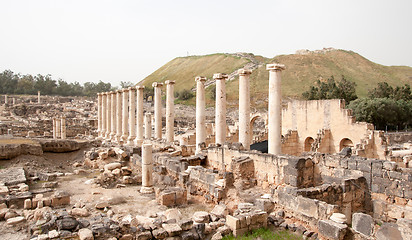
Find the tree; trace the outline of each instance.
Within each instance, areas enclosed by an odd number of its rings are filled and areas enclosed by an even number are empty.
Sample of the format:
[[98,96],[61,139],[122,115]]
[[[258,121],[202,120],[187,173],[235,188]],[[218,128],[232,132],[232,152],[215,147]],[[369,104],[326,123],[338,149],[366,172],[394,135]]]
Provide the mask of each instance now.
[[380,82],[377,87],[373,89],[368,92],[368,97],[371,98],[391,98],[393,95],[394,88],[391,86],[386,82]]
[[303,97],[308,100],[329,99],[344,99],[348,103],[353,100],[357,98],[355,86],[356,86],[356,83],[347,80],[343,75],[340,81],[336,82],[333,75],[325,81],[327,82],[317,80],[314,86],[310,86],[310,89],[302,94]]
[[131,83],[133,82],[128,81],[126,82],[122,81],[121,80],[120,85],[122,89],[125,88],[131,87],[135,85],[136,84]]
[[181,90],[178,94],[178,99],[181,100],[187,100],[191,99],[194,95],[192,91],[188,89],[185,89]]

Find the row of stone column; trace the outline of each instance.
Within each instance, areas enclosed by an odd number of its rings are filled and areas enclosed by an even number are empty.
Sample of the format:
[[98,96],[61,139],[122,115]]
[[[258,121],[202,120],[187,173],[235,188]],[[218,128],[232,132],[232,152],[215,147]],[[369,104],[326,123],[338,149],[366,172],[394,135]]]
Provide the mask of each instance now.
[[[127,142],[128,145],[134,145],[141,146],[144,138],[150,139],[152,134],[151,117],[150,113],[143,114],[143,92],[144,86],[138,86],[111,92],[98,93],[98,128],[99,136],[105,139],[120,142]],[[169,80],[165,82],[167,86],[166,95],[166,142],[174,142],[174,81]],[[162,139],[162,114],[161,91],[163,84],[155,82],[152,86],[154,87],[154,99],[155,139]],[[143,132],[143,123],[145,130]]]
[[[267,69],[269,72],[269,97],[268,110],[269,114],[268,121],[268,153],[275,154],[281,154],[281,148],[281,70],[285,70],[285,66],[281,64],[268,64]],[[250,82],[249,77],[252,71],[245,69],[238,70],[239,78],[239,141],[247,150],[250,149],[251,130],[250,125]],[[216,85],[215,120],[215,142],[218,146],[224,144],[226,137],[226,95],[225,82],[229,75],[218,73],[213,76]],[[205,85],[206,77],[195,77],[196,85],[196,152],[198,153],[201,149],[201,144],[206,141],[205,105]]]
[[[8,95],[4,95],[5,104],[8,104]],[[41,94],[40,96],[40,91],[38,91],[38,103],[41,103],[41,97],[40,99]],[[12,98],[12,102],[14,106],[16,103],[16,99],[14,98]]]
[[53,138],[56,139],[60,138],[62,139],[66,139],[66,118],[64,117],[60,117],[62,118],[53,118],[53,123],[52,121],[53,127]]

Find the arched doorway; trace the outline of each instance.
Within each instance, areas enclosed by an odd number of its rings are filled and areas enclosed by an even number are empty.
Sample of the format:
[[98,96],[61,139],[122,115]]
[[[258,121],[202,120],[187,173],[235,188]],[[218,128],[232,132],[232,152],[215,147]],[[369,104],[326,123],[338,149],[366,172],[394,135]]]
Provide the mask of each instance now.
[[348,147],[352,148],[354,146],[352,141],[351,140],[347,138],[343,138],[340,142],[339,147],[339,151],[340,151],[344,148]]
[[259,114],[253,114],[250,119],[250,134],[251,150],[256,150],[260,151],[264,153],[267,153],[268,144],[267,139],[267,123],[266,119],[264,115],[263,116]]
[[315,140],[311,137],[307,137],[304,142],[304,150],[305,152],[309,152],[312,151],[312,144],[313,144]]

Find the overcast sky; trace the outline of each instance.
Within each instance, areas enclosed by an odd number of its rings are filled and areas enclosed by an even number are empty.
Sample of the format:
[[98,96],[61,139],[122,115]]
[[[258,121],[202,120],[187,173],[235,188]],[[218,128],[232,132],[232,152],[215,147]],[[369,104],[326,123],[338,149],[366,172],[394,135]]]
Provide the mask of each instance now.
[[7,69],[24,74],[51,74],[54,79],[61,78],[69,82],[96,82],[100,80],[117,85],[122,81],[130,81],[136,83],[175,57],[190,55],[201,55],[215,53],[249,52],[267,57],[273,57],[280,54],[291,54],[300,49],[314,50],[330,47],[354,51],[377,63],[385,65],[403,65],[412,66],[412,0],[340,0],[262,1],[186,0],[153,1],[125,0],[108,1],[102,0],[0,0],[0,71]]

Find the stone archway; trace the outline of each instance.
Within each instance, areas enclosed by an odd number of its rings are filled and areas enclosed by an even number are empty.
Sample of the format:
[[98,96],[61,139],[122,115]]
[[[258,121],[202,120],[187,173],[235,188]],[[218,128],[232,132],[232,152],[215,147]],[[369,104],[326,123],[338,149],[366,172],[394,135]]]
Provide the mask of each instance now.
[[[250,137],[252,145],[253,143],[262,141],[267,140],[267,123],[268,125],[267,119],[267,115],[263,115],[256,113],[255,113],[251,115],[250,122]],[[257,133],[255,134],[256,131],[253,130],[257,130]],[[266,138],[264,137],[266,134]]]
[[350,148],[354,147],[354,145],[352,141],[353,140],[351,140],[348,138],[343,138],[340,142],[339,146],[339,150],[340,152],[343,148],[348,147],[352,147]]
[[304,142],[304,152],[308,152],[312,151],[312,144],[313,144],[315,140],[311,137],[307,137]]

